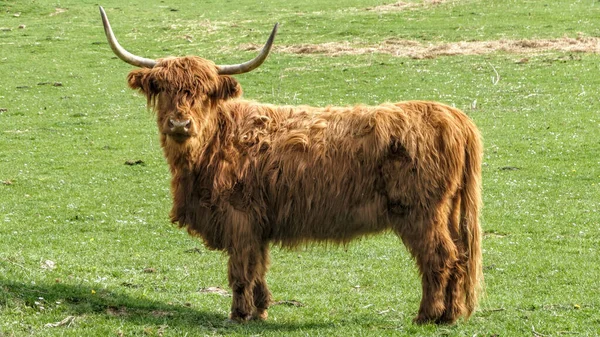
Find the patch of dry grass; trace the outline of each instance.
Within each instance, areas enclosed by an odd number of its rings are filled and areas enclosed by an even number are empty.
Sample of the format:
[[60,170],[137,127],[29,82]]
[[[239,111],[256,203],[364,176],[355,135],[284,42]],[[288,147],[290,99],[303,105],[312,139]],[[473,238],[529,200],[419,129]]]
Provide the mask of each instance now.
[[387,12],[408,10],[412,10],[434,5],[438,5],[447,2],[447,0],[424,0],[420,2],[410,2],[398,1],[394,3],[390,4],[386,4],[373,7],[366,8],[367,11],[382,12]]
[[[398,39],[388,39],[377,45],[364,46],[356,45],[346,42],[330,42],[319,44],[305,44],[281,46],[275,46],[274,50],[281,53],[292,54],[318,54],[332,56],[374,54],[387,54],[399,57],[406,57],[416,59],[429,59],[441,56],[472,55],[480,55],[498,52],[505,52],[519,54],[532,54],[550,51],[557,51],[600,54],[600,38],[579,35],[575,38],[567,37],[548,39],[533,39],[510,40],[505,39],[494,41],[464,41],[444,43],[435,43],[425,44],[417,41]],[[242,50],[251,51],[258,50],[263,46],[255,44],[241,46]]]

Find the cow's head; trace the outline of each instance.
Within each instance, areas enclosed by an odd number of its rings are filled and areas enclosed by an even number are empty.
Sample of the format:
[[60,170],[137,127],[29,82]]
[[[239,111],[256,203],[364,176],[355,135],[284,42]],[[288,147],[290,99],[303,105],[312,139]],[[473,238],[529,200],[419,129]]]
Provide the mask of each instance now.
[[196,134],[203,120],[209,118],[207,112],[214,108],[224,100],[240,96],[242,91],[238,82],[229,75],[240,74],[251,71],[261,65],[269,54],[277,29],[276,23],[267,42],[257,57],[242,64],[230,65],[217,65],[211,61],[193,56],[164,58],[156,60],[140,57],[132,54],[121,47],[114,35],[104,10],[100,7],[101,14],[106,35],[113,52],[122,60],[140,68],[130,72],[128,76],[128,83],[131,88],[140,90],[148,99],[148,104],[154,107],[157,113],[157,121],[160,133],[178,143],[182,143]]

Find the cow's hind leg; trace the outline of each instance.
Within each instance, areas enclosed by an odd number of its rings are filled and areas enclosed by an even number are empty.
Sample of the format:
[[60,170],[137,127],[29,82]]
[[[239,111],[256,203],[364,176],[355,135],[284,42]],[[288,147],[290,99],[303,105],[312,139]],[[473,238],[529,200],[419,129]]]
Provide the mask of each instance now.
[[451,237],[457,248],[458,254],[458,259],[451,270],[448,284],[446,288],[445,309],[443,315],[437,322],[447,324],[452,324],[466,311],[465,304],[464,284],[466,275],[467,252],[464,244],[461,239],[460,232],[461,199],[459,193],[452,199],[452,206],[448,221],[448,226]]
[[448,324],[453,324],[465,312],[464,297],[464,280],[466,273],[463,264],[459,262],[457,262],[451,272],[446,290],[445,308],[443,315],[435,323]]
[[269,266],[269,250],[268,245],[265,244],[261,249],[260,256],[259,255],[260,260],[257,264],[257,275],[258,277],[254,285],[253,292],[253,298],[256,309],[253,318],[260,320],[266,320],[268,316],[267,310],[271,301],[271,295],[267,285],[265,276]]
[[448,230],[449,202],[441,202],[436,210],[422,211],[415,212],[411,223],[405,223],[400,225],[397,231],[405,244],[416,260],[422,279],[422,298],[418,314],[414,320],[416,324],[439,323],[446,309],[446,290],[457,261],[457,249]]

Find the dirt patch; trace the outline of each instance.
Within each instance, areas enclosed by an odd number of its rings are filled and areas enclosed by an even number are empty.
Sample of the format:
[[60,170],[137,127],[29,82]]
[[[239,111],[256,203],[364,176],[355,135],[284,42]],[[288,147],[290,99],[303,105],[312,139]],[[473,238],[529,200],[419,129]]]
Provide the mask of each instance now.
[[[520,54],[532,54],[550,51],[556,51],[600,54],[600,38],[594,37],[586,37],[581,35],[575,38],[565,37],[553,39],[523,40],[469,41],[446,43],[437,43],[424,44],[417,41],[397,39],[388,39],[377,45],[357,45],[346,42],[331,42],[319,44],[308,44],[281,46],[274,46],[275,52],[294,54],[317,54],[333,56],[347,55],[382,54],[387,54],[399,57],[406,57],[416,59],[427,59],[442,56],[469,55],[480,55],[498,52],[504,52]],[[246,45],[241,48],[247,51],[260,50],[261,45]]]
[[172,312],[160,310],[153,310],[151,313],[152,316],[156,318],[166,317],[170,317],[174,315]]
[[127,308],[123,306],[119,307],[110,306],[106,309],[106,313],[111,316],[116,316],[121,317],[130,315],[129,314]]
[[230,296],[230,295],[227,290],[224,289],[219,287],[210,287],[206,288],[202,288],[198,291],[201,293],[208,293],[217,294],[223,296]]
[[54,16],[64,13],[68,11],[68,9],[62,8],[55,8],[55,12],[49,14],[50,16]]
[[390,4],[386,4],[373,7],[369,7],[364,10],[368,10],[366,11],[385,12],[400,11],[417,9],[430,6],[435,5],[441,4],[447,2],[447,0],[424,0],[420,2],[409,2],[399,1],[395,3]]

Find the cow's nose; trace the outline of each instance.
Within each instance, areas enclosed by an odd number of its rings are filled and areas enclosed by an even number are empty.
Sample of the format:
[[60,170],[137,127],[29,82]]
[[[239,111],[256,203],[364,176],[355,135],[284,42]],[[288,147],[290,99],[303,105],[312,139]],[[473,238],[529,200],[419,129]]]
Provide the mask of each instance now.
[[190,119],[183,120],[179,120],[169,119],[169,121],[168,125],[172,133],[187,133],[189,130],[190,125],[191,121]]

